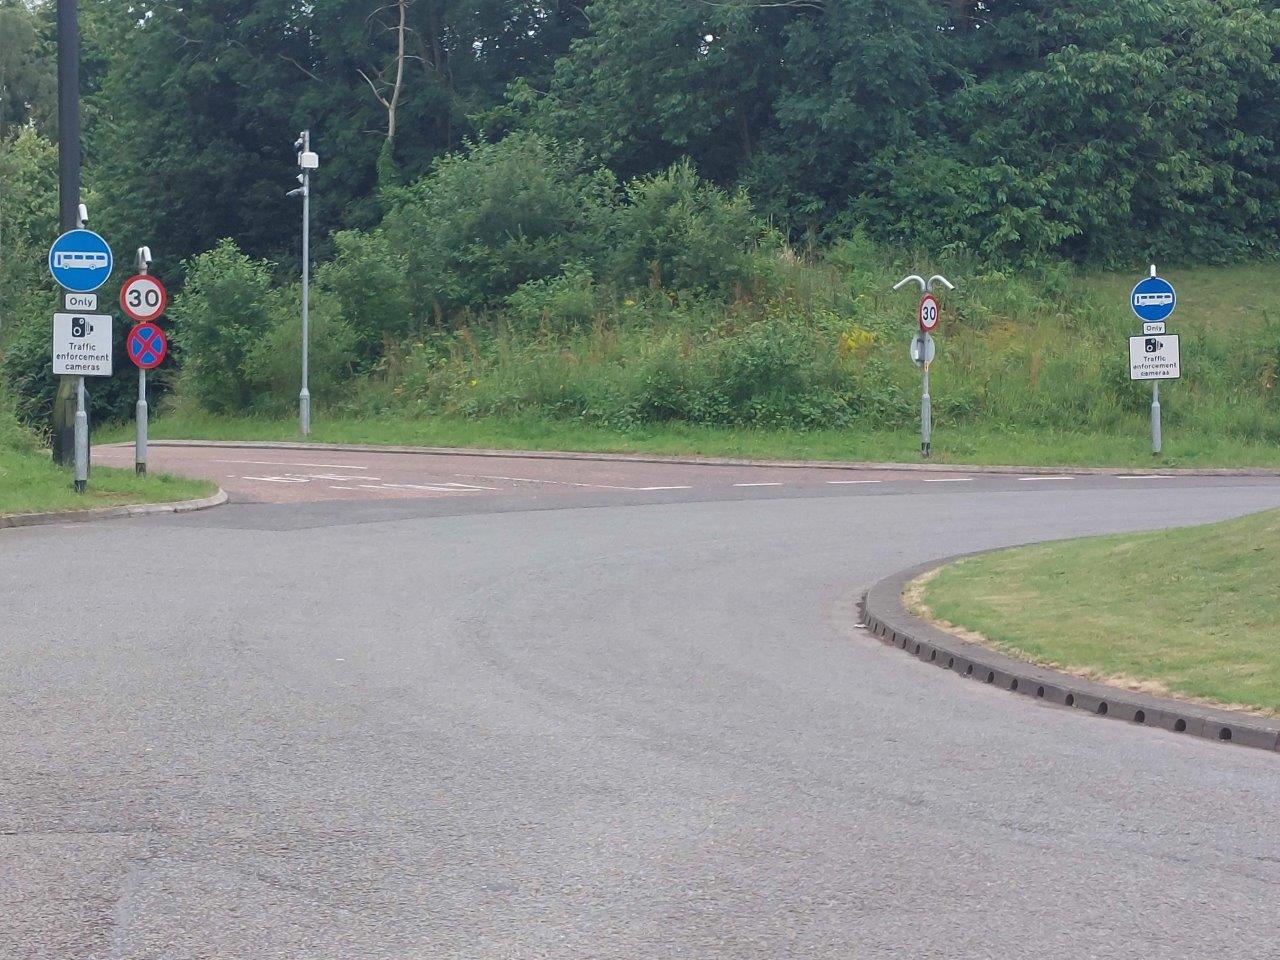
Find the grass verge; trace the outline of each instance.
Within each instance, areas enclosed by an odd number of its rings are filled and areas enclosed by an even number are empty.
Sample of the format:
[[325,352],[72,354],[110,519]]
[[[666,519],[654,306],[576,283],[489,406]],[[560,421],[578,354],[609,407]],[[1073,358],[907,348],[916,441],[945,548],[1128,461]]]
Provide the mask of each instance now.
[[1271,511],[1218,524],[1146,534],[1103,537],[1014,549],[967,559],[946,567],[922,586],[923,613],[981,635],[994,648],[1032,661],[1158,693],[1280,714],[1280,646],[1276,642],[1276,624],[1280,619],[1280,594],[1275,585],[1275,571],[1280,560],[1280,511]]
[[[919,435],[912,431],[816,430],[809,431],[717,428],[675,423],[620,430],[546,419],[464,418],[439,417],[408,419],[384,416],[376,419],[330,418],[321,414],[315,419],[311,440],[315,442],[628,453],[769,459],[919,462]],[[1164,455],[1157,459],[1150,454],[1143,423],[1135,423],[1133,433],[1121,436],[1084,433],[956,430],[935,432],[932,461],[938,463],[1059,467],[1086,466],[1133,468],[1228,467],[1280,468],[1280,447],[1226,440],[1222,437],[1172,434],[1166,437]],[[184,439],[301,441],[296,422],[259,418],[232,418],[186,413],[153,420],[149,434],[156,439]],[[109,442],[131,439],[131,424],[100,430],[99,439]]]
[[93,466],[87,492],[81,495],[75,492],[71,473],[54,465],[47,454],[0,448],[0,516],[41,512],[84,510],[128,504],[176,501],[208,496],[216,491],[216,484],[156,474],[142,480],[127,470]]

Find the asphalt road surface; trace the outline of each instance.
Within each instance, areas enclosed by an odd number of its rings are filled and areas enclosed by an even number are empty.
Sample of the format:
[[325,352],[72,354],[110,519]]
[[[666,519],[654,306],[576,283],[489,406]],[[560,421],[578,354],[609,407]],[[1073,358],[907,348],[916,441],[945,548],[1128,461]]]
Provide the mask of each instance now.
[[857,628],[853,600],[871,581],[910,564],[960,551],[1065,536],[1200,522],[1280,505],[1280,480],[1238,478],[1072,477],[764,468],[222,448],[154,448],[152,466],[216,478],[232,495],[231,505],[195,514],[0,531],[0,761],[0,956],[7,958],[304,958],[458,960],[722,958],[1273,958],[1280,954],[1280,759],[1265,753],[1108,721],[961,680],[881,645]]

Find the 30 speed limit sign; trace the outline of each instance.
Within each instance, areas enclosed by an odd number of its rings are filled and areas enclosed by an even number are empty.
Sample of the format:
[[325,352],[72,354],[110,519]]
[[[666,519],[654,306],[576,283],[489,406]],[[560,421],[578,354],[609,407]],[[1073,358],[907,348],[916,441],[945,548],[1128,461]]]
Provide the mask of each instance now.
[[935,330],[938,324],[940,315],[938,300],[933,295],[925,295],[921,301],[919,311],[919,325],[921,332],[930,333]]
[[140,323],[155,320],[165,311],[167,304],[167,293],[163,284],[155,277],[150,275],[140,274],[130,278],[123,284],[120,294],[120,305],[124,312],[133,320]]

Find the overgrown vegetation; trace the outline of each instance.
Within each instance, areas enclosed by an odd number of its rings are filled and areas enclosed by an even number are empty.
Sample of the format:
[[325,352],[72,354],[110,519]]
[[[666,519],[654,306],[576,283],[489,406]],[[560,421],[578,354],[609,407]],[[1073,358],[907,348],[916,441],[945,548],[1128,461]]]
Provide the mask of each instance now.
[[[1167,255],[1203,261],[1272,254],[1280,225],[1279,5],[1273,0],[1108,0],[782,4],[596,0],[586,8],[505,0],[408,5],[413,61],[390,114],[396,36],[381,7],[359,1],[301,7],[272,0],[206,0],[196,8],[106,0],[85,10],[89,205],[119,250],[147,241],[178,294],[171,312],[175,361],[151,381],[188,411],[276,416],[294,407],[298,378],[297,208],[284,198],[292,157],[285,132],[310,123],[325,161],[317,178],[318,262],[313,290],[312,395],[331,416],[537,419],[625,432],[667,425],[790,430],[902,431],[917,417],[918,376],[906,358],[912,298],[887,289],[904,272],[936,267],[962,281],[947,303],[934,394],[939,429],[1110,434],[1135,431],[1148,396],[1125,375],[1123,289],[1098,293],[1097,265]],[[54,222],[49,43],[52,4],[0,0],[14,42],[0,58],[5,110],[0,126],[0,369],[26,423],[45,423],[55,382],[46,370],[50,297],[41,262]],[[1185,378],[1164,396],[1168,430],[1247,445],[1280,440],[1274,388],[1280,327],[1262,310],[1244,328],[1221,322],[1182,326]],[[98,419],[130,414],[132,371],[92,385]]]

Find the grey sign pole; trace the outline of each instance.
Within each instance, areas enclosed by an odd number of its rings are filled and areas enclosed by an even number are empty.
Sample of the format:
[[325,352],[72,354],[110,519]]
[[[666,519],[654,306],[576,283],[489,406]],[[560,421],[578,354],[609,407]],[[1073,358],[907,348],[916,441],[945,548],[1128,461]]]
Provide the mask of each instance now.
[[[140,477],[147,476],[147,453],[149,417],[146,389],[146,370],[139,366],[139,376],[138,399],[136,405],[136,420],[137,432],[135,446],[135,473]],[[149,247],[138,247],[136,264],[140,275],[147,275],[151,258]]]
[[[1153,456],[1159,456],[1162,451],[1162,435],[1161,412],[1159,397],[1159,380],[1152,380],[1151,429]],[[1152,264],[1150,268],[1150,277],[1157,277],[1157,266]]]
[[[930,360],[922,356],[922,360],[921,435],[921,456],[928,459],[931,455],[932,414],[929,381],[929,372]],[[954,285],[942,275],[935,275],[926,280],[918,275],[911,275],[896,283],[892,289],[896,292],[911,282],[917,283],[922,293],[932,293],[935,284],[940,284],[948,290],[955,290]],[[922,333],[922,352],[924,342]]]
[[302,268],[302,351],[301,388],[299,396],[299,421],[301,435],[309,435],[311,428],[311,410],[309,386],[309,199],[310,172],[318,168],[318,155],[311,151],[309,130],[303,130],[294,145],[298,155],[298,163],[301,171],[298,177],[301,187],[289,192],[288,196],[301,196],[303,201]]

